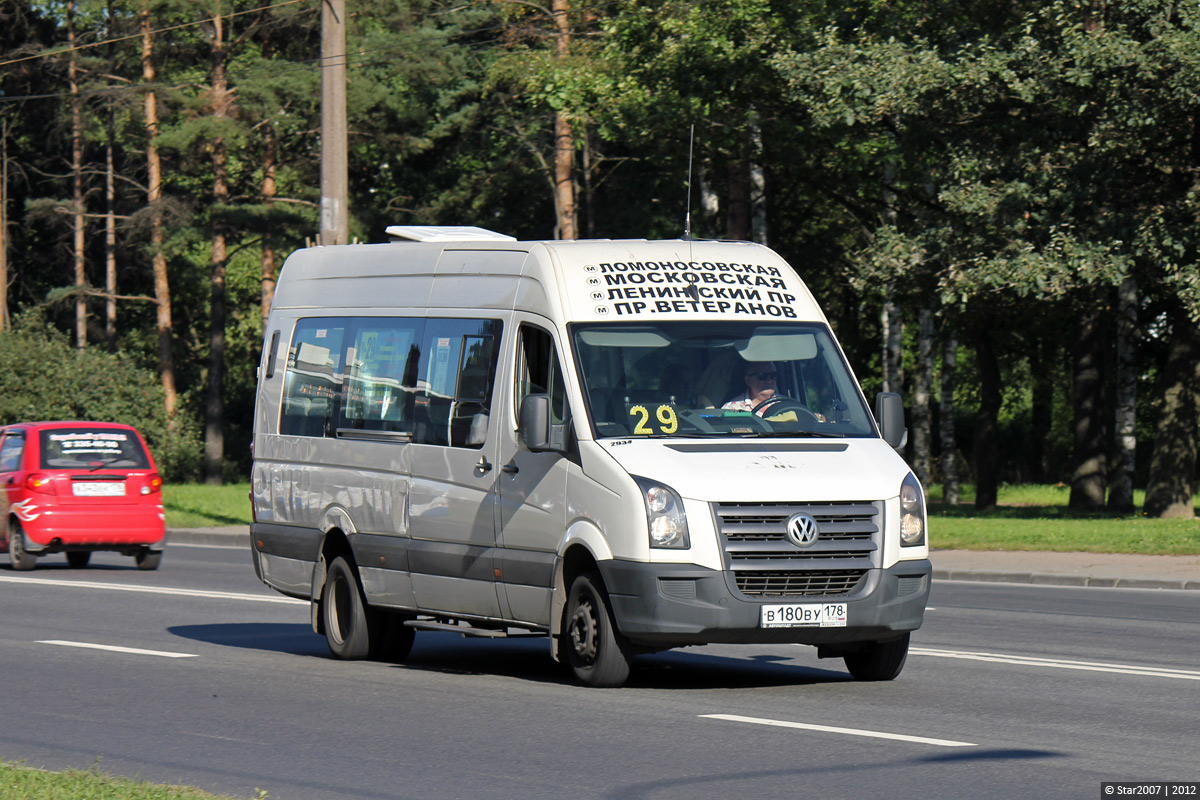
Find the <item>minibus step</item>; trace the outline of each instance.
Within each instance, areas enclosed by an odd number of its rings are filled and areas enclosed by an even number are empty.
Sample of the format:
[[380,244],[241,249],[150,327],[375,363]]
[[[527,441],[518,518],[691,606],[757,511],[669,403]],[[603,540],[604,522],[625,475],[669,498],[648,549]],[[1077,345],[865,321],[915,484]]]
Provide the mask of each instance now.
[[454,632],[465,636],[487,638],[541,637],[546,635],[540,632],[526,631],[510,632],[506,630],[501,630],[482,628],[478,628],[418,619],[419,620],[407,620],[403,623],[409,627],[424,630],[432,630]]

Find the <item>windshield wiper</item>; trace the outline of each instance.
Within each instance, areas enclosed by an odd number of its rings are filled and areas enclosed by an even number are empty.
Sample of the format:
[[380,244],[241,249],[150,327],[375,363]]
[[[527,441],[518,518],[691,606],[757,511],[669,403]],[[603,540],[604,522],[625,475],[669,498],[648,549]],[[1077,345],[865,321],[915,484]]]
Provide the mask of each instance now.
[[762,431],[743,435],[747,438],[785,438],[789,437],[800,438],[812,437],[813,438],[845,438],[847,434],[834,432],[806,431]]

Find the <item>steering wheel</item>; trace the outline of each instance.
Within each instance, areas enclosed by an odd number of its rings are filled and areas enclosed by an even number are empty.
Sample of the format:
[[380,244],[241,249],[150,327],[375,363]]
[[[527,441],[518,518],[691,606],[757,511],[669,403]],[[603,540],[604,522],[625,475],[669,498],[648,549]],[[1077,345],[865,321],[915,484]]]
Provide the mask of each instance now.
[[770,420],[777,420],[784,414],[790,411],[795,413],[797,421],[816,423],[821,421],[814,413],[797,400],[786,396],[776,395],[760,403],[752,409],[752,413]]

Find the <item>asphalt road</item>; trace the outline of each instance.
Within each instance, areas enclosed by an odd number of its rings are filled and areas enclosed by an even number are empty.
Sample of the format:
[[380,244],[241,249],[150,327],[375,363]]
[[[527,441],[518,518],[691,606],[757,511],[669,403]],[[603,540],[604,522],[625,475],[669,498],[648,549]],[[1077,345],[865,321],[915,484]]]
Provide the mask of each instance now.
[[91,766],[156,782],[184,783],[248,798],[261,789],[276,800],[359,798],[719,798],[744,797],[1097,798],[1104,780],[1200,780],[1196,733],[1200,699],[1200,592],[935,582],[930,610],[899,680],[867,685],[851,680],[839,661],[818,661],[812,648],[792,646],[710,646],[644,657],[623,690],[578,688],[549,657],[546,640],[485,641],[422,631],[407,665],[335,662],[308,626],[308,607],[269,591],[255,580],[246,549],[173,546],[157,572],[139,573],[128,558],[98,554],[89,570],[69,570],[61,556],[46,558],[33,573],[14,573],[0,558],[0,679],[3,683],[0,759],[53,768]]

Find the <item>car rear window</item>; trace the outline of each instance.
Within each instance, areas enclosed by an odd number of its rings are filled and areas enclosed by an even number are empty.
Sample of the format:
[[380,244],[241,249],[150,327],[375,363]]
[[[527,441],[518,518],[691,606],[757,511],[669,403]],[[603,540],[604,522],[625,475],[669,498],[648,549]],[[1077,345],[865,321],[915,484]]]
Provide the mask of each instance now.
[[149,461],[138,437],[133,431],[107,428],[72,428],[45,429],[40,432],[41,469],[88,469],[98,467],[149,468]]

